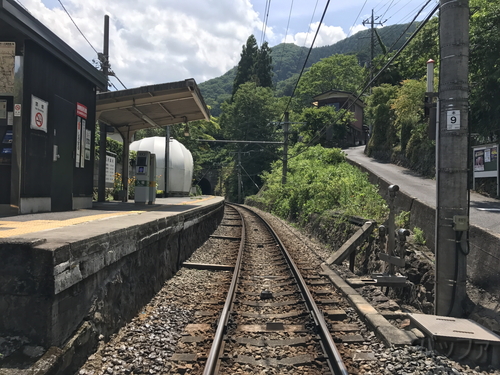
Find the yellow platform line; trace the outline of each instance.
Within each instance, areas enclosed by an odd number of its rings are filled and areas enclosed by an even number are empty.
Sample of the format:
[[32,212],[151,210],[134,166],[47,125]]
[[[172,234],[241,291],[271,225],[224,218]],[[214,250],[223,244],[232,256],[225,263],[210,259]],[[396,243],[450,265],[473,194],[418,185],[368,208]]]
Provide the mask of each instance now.
[[[143,213],[147,211],[128,211],[126,212],[119,212],[96,215],[92,215],[64,220],[35,220],[23,222],[15,221],[8,221],[0,220],[0,238],[4,238],[26,234],[52,229],[60,228],[79,224],[92,221],[126,215]],[[11,228],[2,230],[2,227]]]

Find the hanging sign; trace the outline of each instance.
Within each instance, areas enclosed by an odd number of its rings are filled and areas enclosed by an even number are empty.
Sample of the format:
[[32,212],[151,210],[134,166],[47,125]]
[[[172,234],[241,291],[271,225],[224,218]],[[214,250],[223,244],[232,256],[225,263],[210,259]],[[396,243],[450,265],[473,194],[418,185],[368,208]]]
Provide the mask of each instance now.
[[32,94],[31,113],[31,118],[30,127],[31,129],[40,130],[47,133],[47,125],[48,105],[49,103],[33,95]]

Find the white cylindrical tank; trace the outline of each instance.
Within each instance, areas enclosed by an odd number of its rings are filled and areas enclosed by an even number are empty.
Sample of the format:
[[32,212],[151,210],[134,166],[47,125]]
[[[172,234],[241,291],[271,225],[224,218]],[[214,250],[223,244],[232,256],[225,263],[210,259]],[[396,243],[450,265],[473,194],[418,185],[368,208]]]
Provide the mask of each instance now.
[[[169,173],[168,189],[170,194],[175,195],[188,195],[190,191],[191,187],[193,172],[193,159],[191,153],[183,144],[172,138],[170,138]],[[155,154],[157,166],[156,171],[156,178],[158,185],[157,190],[165,190],[165,137],[149,137],[130,143],[130,150],[137,151],[148,151]]]

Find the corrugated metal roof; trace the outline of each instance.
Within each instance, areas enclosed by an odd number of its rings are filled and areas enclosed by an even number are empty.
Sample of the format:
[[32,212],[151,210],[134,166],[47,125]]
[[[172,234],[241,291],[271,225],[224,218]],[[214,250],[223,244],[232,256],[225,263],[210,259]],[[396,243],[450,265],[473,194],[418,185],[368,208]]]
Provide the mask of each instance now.
[[169,125],[203,119],[209,120],[210,116],[208,108],[194,79],[187,79],[182,81],[159,84],[124,90],[105,92],[97,94],[97,119],[106,123],[120,130],[126,129],[131,132],[138,130],[157,126],[162,127]]

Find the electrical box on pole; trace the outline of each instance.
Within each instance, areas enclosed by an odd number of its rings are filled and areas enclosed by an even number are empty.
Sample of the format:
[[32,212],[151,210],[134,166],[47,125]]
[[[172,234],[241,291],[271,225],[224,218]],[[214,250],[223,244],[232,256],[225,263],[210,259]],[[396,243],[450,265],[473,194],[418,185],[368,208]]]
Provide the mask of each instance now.
[[440,66],[438,116],[439,122],[436,143],[436,237],[436,267],[435,314],[456,317],[464,316],[463,305],[466,299],[466,255],[468,251],[467,237],[469,209],[468,202],[468,155],[468,72],[469,42],[469,0],[440,0]]

